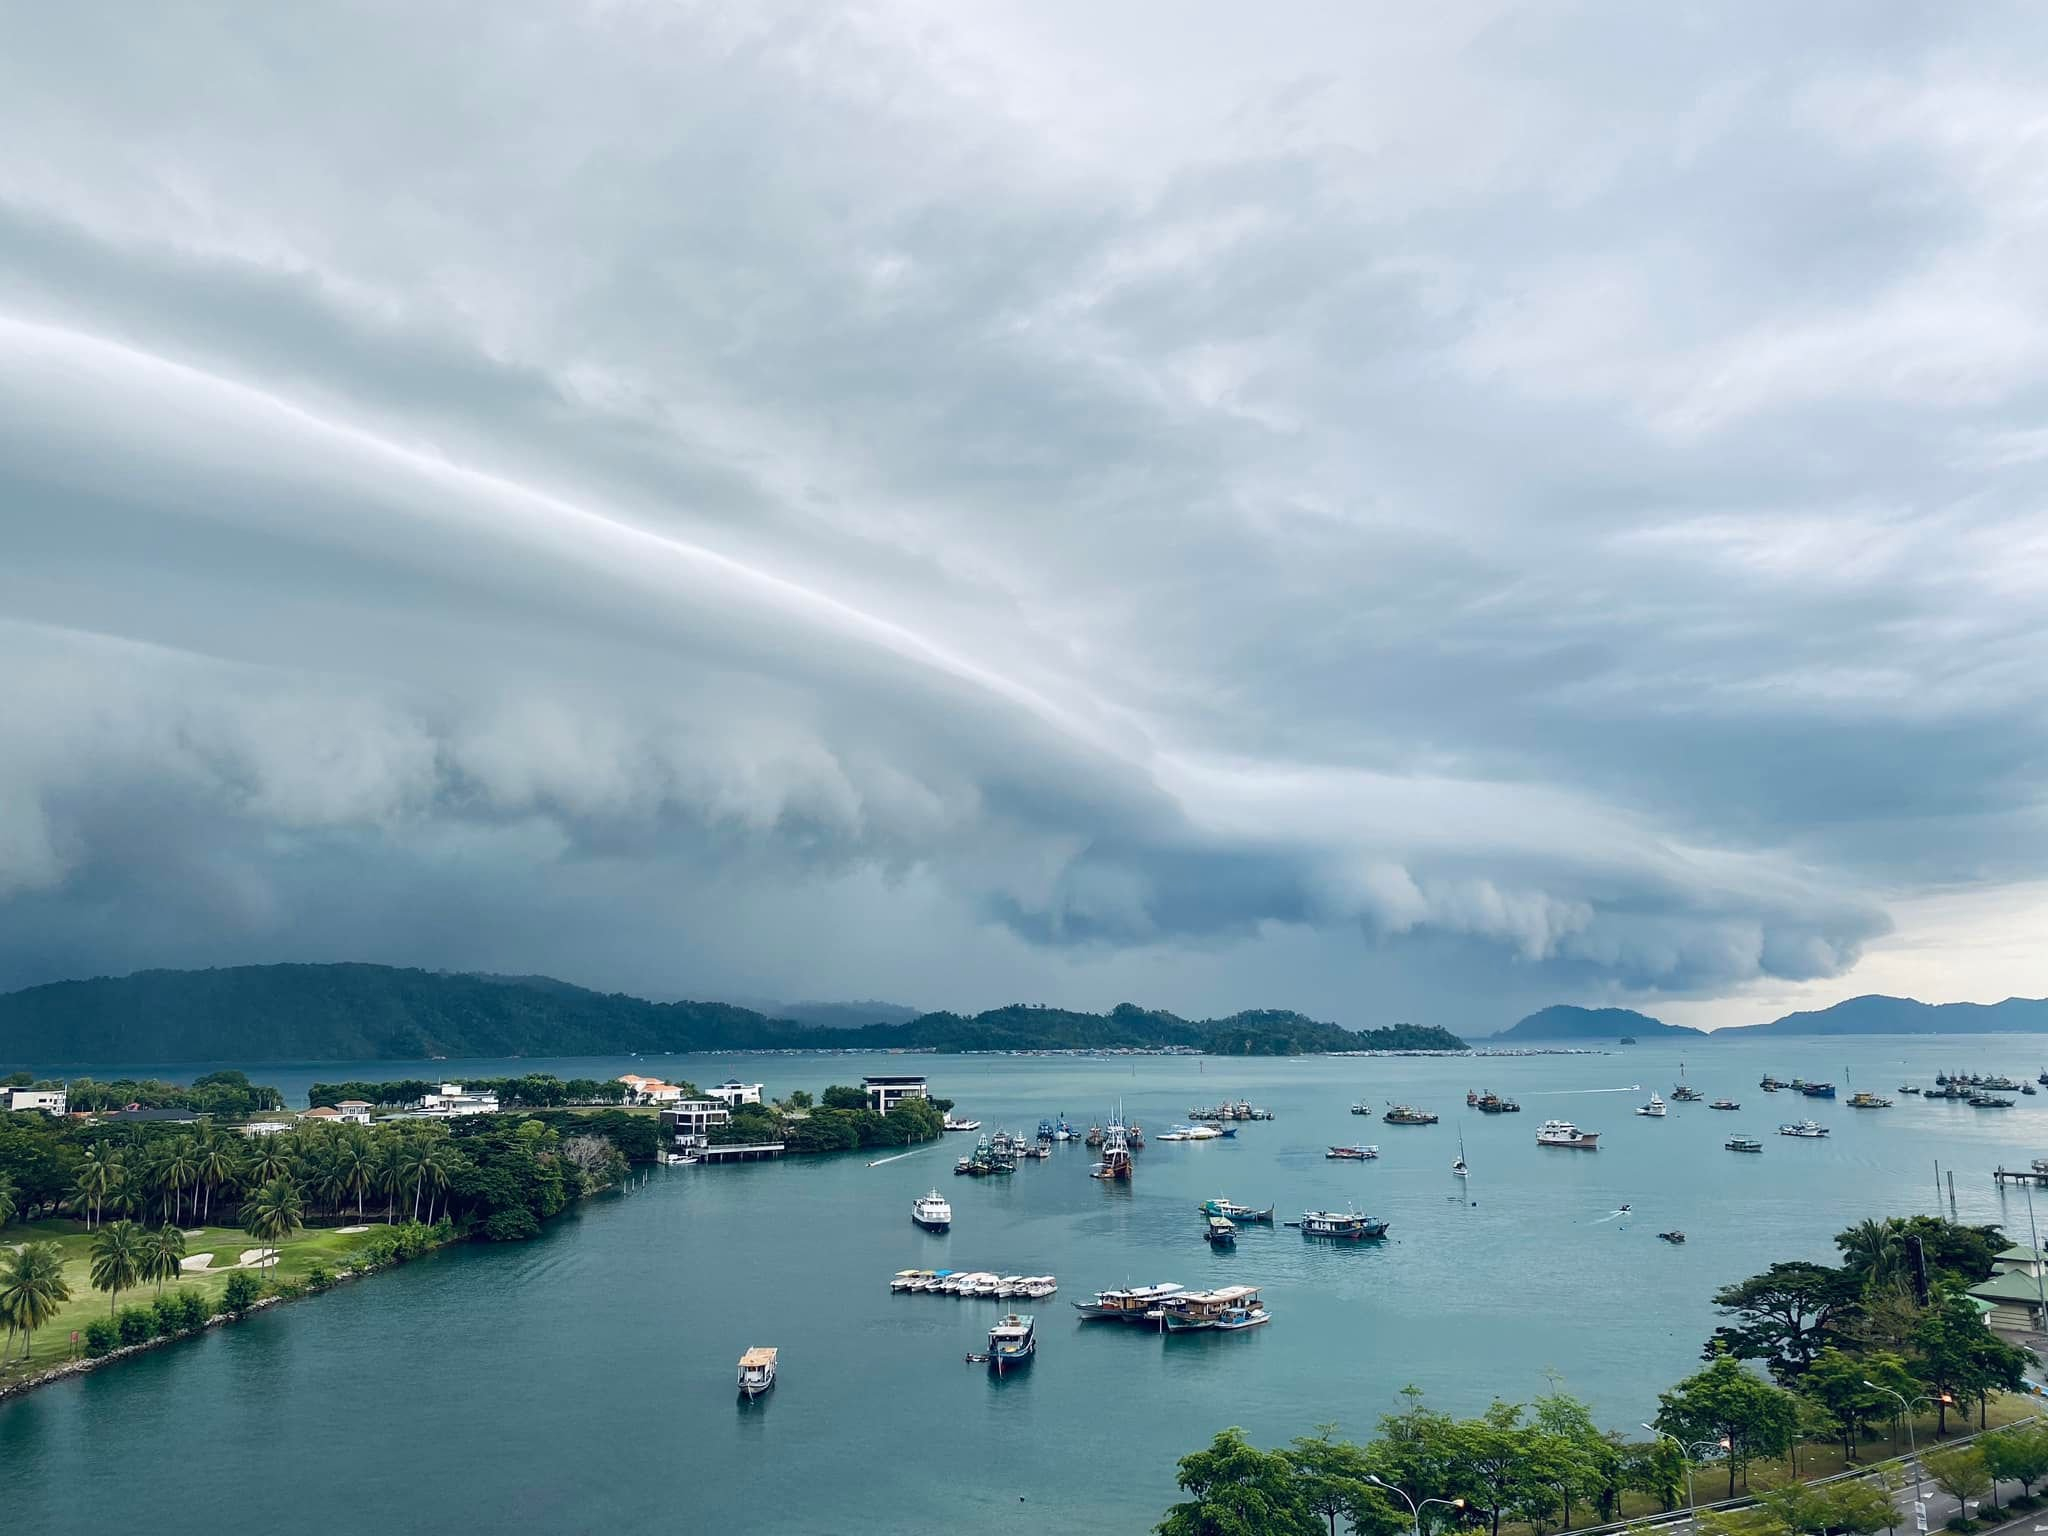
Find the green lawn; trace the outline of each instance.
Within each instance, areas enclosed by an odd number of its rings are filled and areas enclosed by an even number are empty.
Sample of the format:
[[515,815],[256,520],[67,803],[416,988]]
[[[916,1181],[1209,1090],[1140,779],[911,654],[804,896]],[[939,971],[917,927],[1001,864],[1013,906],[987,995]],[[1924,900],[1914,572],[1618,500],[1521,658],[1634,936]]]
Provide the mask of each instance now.
[[[92,1288],[89,1280],[90,1238],[82,1223],[70,1220],[51,1220],[9,1225],[0,1241],[10,1247],[32,1240],[55,1240],[63,1251],[72,1299],[61,1307],[52,1323],[36,1332],[28,1362],[21,1360],[19,1335],[13,1339],[14,1356],[0,1371],[0,1382],[10,1381],[61,1362],[71,1354],[70,1333],[83,1330],[89,1318],[108,1316],[109,1296]],[[322,1228],[306,1230],[278,1246],[278,1260],[270,1272],[281,1280],[300,1279],[316,1264],[335,1271],[363,1237]],[[188,1256],[211,1252],[215,1266],[235,1266],[242,1252],[260,1245],[237,1228],[205,1227],[186,1239]],[[230,1268],[209,1273],[187,1274],[165,1288],[198,1289],[218,1297]],[[157,1292],[153,1284],[120,1293],[119,1306],[150,1303]]]

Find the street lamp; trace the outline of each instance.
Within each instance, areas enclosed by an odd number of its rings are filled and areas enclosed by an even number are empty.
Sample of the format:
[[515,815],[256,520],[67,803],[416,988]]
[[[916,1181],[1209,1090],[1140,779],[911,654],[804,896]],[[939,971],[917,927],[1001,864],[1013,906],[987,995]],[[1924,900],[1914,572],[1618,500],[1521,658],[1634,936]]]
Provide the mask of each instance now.
[[1909,1459],[1913,1469],[1915,1503],[1919,1504],[1922,1499],[1922,1479],[1917,1457],[1917,1449],[1910,1405],[1917,1403],[1939,1403],[1945,1406],[1953,1406],[1954,1400],[1951,1394],[1945,1391],[1933,1396],[1924,1395],[1908,1400],[1903,1393],[1880,1385],[1866,1378],[1862,1384],[1868,1388],[1891,1395],[1900,1402],[1909,1438]]
[[1640,1425],[1658,1438],[1671,1440],[1685,1454],[1688,1506],[1689,1514],[1696,1510],[1696,1497],[1693,1486],[1693,1466],[1702,1449],[1717,1449],[1725,1453],[1731,1450],[1731,1442],[1726,1436],[1717,1440],[1696,1442],[1690,1445],[1648,1423]]
[[1420,1508],[1435,1504],[1461,1511],[1466,1508],[1467,1501],[1461,1497],[1452,1499],[1424,1498],[1419,1503],[1398,1486],[1387,1481],[1376,1474],[1367,1473],[1367,1481],[1398,1494],[1410,1507],[1416,1536],[1421,1536]]

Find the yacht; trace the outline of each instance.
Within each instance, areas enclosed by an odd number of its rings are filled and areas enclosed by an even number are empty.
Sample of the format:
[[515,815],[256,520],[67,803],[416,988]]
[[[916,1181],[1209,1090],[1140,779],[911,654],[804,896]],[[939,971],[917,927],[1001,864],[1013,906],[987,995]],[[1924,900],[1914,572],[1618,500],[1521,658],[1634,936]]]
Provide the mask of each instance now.
[[912,1218],[915,1223],[929,1231],[942,1232],[949,1229],[952,1218],[951,1205],[933,1189],[925,1196],[913,1201]]
[[1032,1315],[1011,1313],[1002,1318],[989,1331],[988,1363],[999,1375],[1007,1369],[1027,1365],[1035,1353],[1035,1323]]
[[1596,1150],[1599,1133],[1583,1131],[1567,1120],[1546,1120],[1538,1129],[1536,1140],[1539,1146]]
[[1829,1128],[1809,1119],[1779,1126],[1779,1134],[1802,1139],[1818,1139],[1826,1137],[1829,1133]]
[[1459,1139],[1459,1151],[1450,1169],[1456,1178],[1465,1178],[1469,1176],[1469,1170],[1466,1158],[1461,1135]]
[[1649,1101],[1636,1109],[1636,1115],[1660,1118],[1667,1116],[1667,1107],[1665,1101],[1658,1095],[1653,1092]]
[[737,1383],[740,1393],[750,1399],[772,1388],[775,1383],[778,1351],[772,1347],[756,1347],[748,1349],[740,1358],[737,1373]]
[[1390,1225],[1385,1219],[1375,1218],[1355,1212],[1305,1211],[1299,1226],[1304,1236],[1349,1241],[1384,1238]]
[[1724,1145],[1727,1150],[1744,1153],[1761,1153],[1764,1148],[1760,1140],[1739,1134],[1730,1137]]
[[1167,1299],[1182,1293],[1184,1287],[1173,1283],[1159,1283],[1154,1285],[1097,1292],[1091,1300],[1071,1302],[1083,1320],[1111,1320],[1138,1323],[1146,1321],[1148,1313],[1154,1312]]

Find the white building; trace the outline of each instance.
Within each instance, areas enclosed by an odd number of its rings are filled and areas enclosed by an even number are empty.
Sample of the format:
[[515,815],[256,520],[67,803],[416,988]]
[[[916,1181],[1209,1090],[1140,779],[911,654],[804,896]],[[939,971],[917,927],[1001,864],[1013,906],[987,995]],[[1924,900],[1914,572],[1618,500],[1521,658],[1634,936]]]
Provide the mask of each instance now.
[[695,1100],[682,1100],[661,1110],[660,1121],[664,1131],[670,1134],[677,1145],[700,1145],[713,1127],[727,1125],[730,1120],[730,1110],[721,1100],[707,1098]]
[[366,1125],[370,1124],[372,1106],[366,1101],[353,1099],[338,1101],[334,1107],[340,1119],[345,1122]]
[[286,1132],[291,1128],[286,1122],[273,1121],[250,1122],[242,1127],[243,1134],[250,1137],[274,1135]]
[[61,1087],[51,1090],[14,1087],[0,1091],[6,1095],[5,1109],[16,1112],[40,1111],[53,1116],[64,1116],[67,1112],[67,1089]]
[[863,1077],[863,1085],[868,1097],[869,1108],[877,1113],[885,1114],[907,1098],[929,1098],[927,1080],[921,1075],[881,1075]]
[[498,1112],[500,1106],[496,1092],[486,1091],[468,1092],[461,1083],[441,1083],[437,1092],[424,1095],[413,1110],[417,1114],[449,1117]]
[[705,1090],[706,1097],[716,1099],[732,1108],[742,1104],[762,1104],[764,1085],[760,1083],[744,1084],[735,1079],[729,1079],[723,1083]]
[[669,1084],[659,1079],[632,1074],[625,1074],[616,1079],[626,1087],[626,1103],[640,1105],[673,1105],[682,1101],[682,1091],[679,1085]]

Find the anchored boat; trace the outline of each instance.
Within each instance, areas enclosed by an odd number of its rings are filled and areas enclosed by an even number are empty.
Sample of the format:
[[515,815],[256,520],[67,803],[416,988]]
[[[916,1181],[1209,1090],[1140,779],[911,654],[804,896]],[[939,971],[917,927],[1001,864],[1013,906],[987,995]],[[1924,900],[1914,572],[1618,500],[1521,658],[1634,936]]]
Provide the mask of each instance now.
[[1341,1241],[1356,1241],[1384,1238],[1390,1225],[1386,1220],[1358,1213],[1354,1210],[1343,1213],[1324,1211],[1305,1211],[1299,1225],[1304,1237],[1324,1238]]
[[1212,1247],[1234,1247],[1236,1240],[1236,1225],[1227,1218],[1219,1216],[1212,1216],[1207,1219],[1205,1237]]
[[949,1229],[952,1217],[951,1205],[933,1189],[925,1196],[913,1201],[912,1218],[917,1225],[930,1231],[941,1232]]
[[1255,1286],[1229,1286],[1210,1291],[1188,1292],[1169,1300],[1157,1310],[1162,1331],[1170,1333],[1213,1330],[1238,1331],[1258,1326],[1270,1320]]
[[1270,1225],[1273,1220],[1273,1206],[1257,1209],[1237,1204],[1220,1197],[1203,1202],[1199,1209],[1202,1215],[1227,1217],[1239,1222],[1263,1223]]
[[738,1363],[737,1382],[740,1393],[750,1399],[767,1391],[775,1385],[778,1351],[774,1347],[753,1347],[744,1352]]
[[1432,1125],[1438,1123],[1440,1118],[1437,1114],[1425,1111],[1406,1105],[1392,1105],[1382,1117],[1385,1123],[1396,1125]]
[[1336,1160],[1372,1160],[1378,1158],[1379,1152],[1377,1145],[1355,1144],[1348,1146],[1330,1146],[1326,1153],[1326,1158]]
[[1155,1285],[1100,1291],[1091,1300],[1071,1302],[1082,1320],[1107,1320],[1134,1323],[1144,1323],[1168,1298],[1181,1294],[1184,1288],[1176,1283],[1159,1283]]
[[1581,1130],[1569,1121],[1553,1119],[1544,1122],[1539,1128],[1535,1138],[1539,1146],[1592,1150],[1596,1150],[1600,1133]]
[[988,1363],[998,1374],[1028,1364],[1035,1353],[1035,1320],[1031,1314],[1007,1314],[989,1330]]

